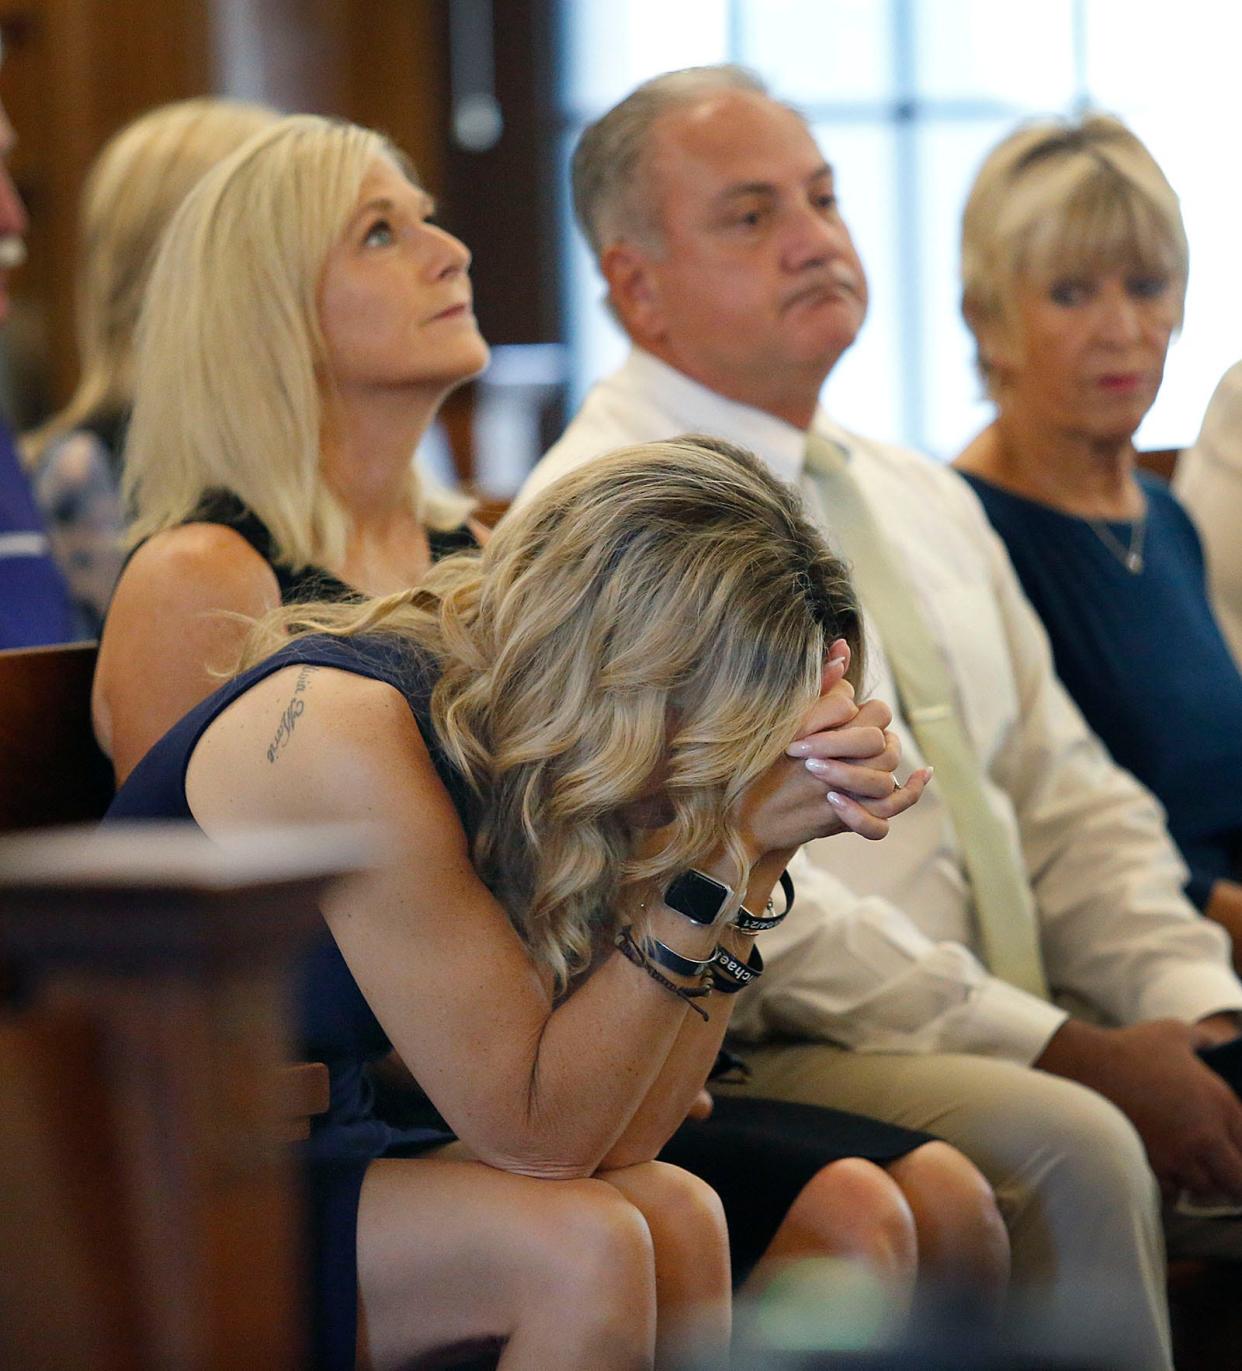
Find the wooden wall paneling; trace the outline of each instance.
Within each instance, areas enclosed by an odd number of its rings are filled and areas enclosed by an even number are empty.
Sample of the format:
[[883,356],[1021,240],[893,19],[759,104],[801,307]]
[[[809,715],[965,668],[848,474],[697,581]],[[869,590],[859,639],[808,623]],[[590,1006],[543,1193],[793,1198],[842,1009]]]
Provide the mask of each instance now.
[[443,194],[447,132],[448,56],[441,17],[445,0],[351,0],[348,7],[345,84],[341,113],[352,120],[385,132],[412,157],[423,184],[436,196]]
[[209,0],[214,93],[267,102],[289,112],[343,114],[349,0]]
[[[490,10],[494,89],[504,123],[501,135],[492,147],[471,150],[446,133],[443,201],[446,226],[460,235],[473,251],[478,318],[485,337],[493,344],[552,342],[560,340],[559,272],[548,267],[556,256],[556,203],[553,91],[558,58],[555,6],[551,0],[494,0],[476,11],[482,15]],[[451,0],[439,7],[441,47],[449,54],[452,35],[451,7],[469,0]]]
[[20,138],[13,168],[31,214],[30,260],[14,280],[15,336],[9,339],[10,349],[28,347],[49,376],[50,404],[62,403],[76,378],[73,291],[77,206],[81,185],[98,148],[118,127],[152,105],[212,90],[208,8],[194,0],[0,0],[0,26],[6,35],[6,59],[0,77],[0,92]]

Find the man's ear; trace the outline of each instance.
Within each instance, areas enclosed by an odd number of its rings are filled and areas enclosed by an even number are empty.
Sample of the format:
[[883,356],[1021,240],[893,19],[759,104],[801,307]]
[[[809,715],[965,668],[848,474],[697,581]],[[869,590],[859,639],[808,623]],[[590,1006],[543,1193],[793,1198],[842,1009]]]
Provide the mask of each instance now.
[[656,342],[663,336],[664,324],[658,281],[646,254],[632,243],[619,242],[606,249],[600,259],[601,271],[608,286],[610,304],[625,331],[640,345]]

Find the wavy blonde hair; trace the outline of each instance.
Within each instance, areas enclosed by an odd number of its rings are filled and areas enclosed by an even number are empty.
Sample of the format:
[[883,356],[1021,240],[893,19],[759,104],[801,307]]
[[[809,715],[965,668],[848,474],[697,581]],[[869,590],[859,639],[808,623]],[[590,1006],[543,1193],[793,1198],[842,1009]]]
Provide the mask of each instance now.
[[80,361],[79,382],[65,407],[26,438],[22,447],[32,461],[54,440],[92,420],[126,414],[133,399],[133,348],[141,305],[161,234],[178,206],[206,171],[280,116],[266,106],[216,98],[196,98],[156,107],[128,124],[104,144],[85,182],[80,207],[77,292],[77,337]]
[[[420,646],[437,660],[442,671],[431,701],[438,742],[480,798],[480,816],[472,859],[536,959],[562,989],[616,930],[609,910],[666,881],[723,843],[744,877],[746,857],[727,816],[745,786],[781,755],[819,691],[826,646],[838,636],[850,642],[855,680],[863,668],[859,614],[846,572],[803,511],[796,493],[770,476],[751,454],[715,439],[689,437],[620,450],[557,481],[503,521],[483,552],[446,559],[415,590],[357,606],[293,606],[266,617],[251,634],[242,667],[261,659],[296,635],[390,633]],[[626,808],[648,796],[656,779],[672,813],[661,849],[642,861],[635,856]]]
[[1015,290],[1023,280],[1044,284],[1062,275],[1121,269],[1170,278],[1175,294],[1175,327],[1181,324],[1188,274],[1188,248],[1177,196],[1145,145],[1119,119],[1096,112],[1077,120],[1041,120],[1024,124],[992,150],[978,172],[963,213],[961,244],[963,314],[977,341],[977,368],[995,399],[995,382],[979,334],[989,325],[1011,328]]
[[[320,475],[321,432],[331,391],[318,315],[318,288],[324,260],[354,211],[365,174],[375,159],[388,158],[414,180],[409,161],[382,134],[340,121],[299,114],[284,118],[251,139],[202,178],[175,213],[160,247],[141,315],[136,359],[135,400],[125,457],[124,494],[135,515],[127,536],[131,545],[190,518],[208,491],[218,488],[234,492],[272,532],[278,559],[295,567],[339,564],[345,550],[350,518]],[[433,528],[460,524],[471,503],[452,496],[426,499],[411,461],[409,491],[410,506]]]

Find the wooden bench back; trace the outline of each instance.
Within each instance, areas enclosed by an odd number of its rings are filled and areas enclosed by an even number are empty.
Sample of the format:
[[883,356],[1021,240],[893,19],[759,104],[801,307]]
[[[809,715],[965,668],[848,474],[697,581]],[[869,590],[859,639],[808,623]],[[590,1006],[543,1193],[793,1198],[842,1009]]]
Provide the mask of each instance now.
[[101,817],[111,797],[114,785],[110,764],[95,743],[90,716],[90,693],[96,655],[94,642],[66,646],[0,651],[0,833],[87,821]]
[[296,1371],[307,1365],[298,1206],[287,1136],[287,971],[322,926],[317,905],[325,880],[356,867],[357,843],[329,834],[276,833],[234,856],[189,826],[144,826],[55,830],[0,838],[0,939],[24,992],[0,1011],[0,1367],[49,1371],[229,1371],[242,1365]]

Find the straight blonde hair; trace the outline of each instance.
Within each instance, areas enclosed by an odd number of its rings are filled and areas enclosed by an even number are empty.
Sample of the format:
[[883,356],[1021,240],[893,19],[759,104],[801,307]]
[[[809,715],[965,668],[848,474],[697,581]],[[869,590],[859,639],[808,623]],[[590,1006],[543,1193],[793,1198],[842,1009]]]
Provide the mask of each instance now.
[[[272,613],[251,632],[242,669],[305,633],[388,634],[432,656],[441,668],[431,707],[438,741],[480,800],[472,859],[535,958],[562,990],[615,935],[620,904],[639,922],[638,898],[723,843],[745,881],[746,853],[728,815],[744,788],[782,754],[818,693],[827,644],[843,636],[853,649],[852,680],[863,672],[860,619],[849,579],[790,488],[777,481],[748,453],[721,441],[693,436],[621,450],[562,478],[503,520],[483,552],[445,559],[418,588],[360,606],[294,606]],[[650,795],[656,781],[672,814],[660,850],[639,860],[626,808]]]
[[[123,493],[135,514],[127,536],[131,545],[191,518],[209,490],[230,490],[259,517],[274,537],[277,559],[295,568],[340,564],[349,532],[348,514],[320,476],[320,439],[330,382],[318,316],[318,284],[325,259],[354,209],[366,171],[376,159],[388,158],[414,180],[412,168],[398,149],[379,133],[340,121],[299,114],[287,117],[252,138],[200,180],[174,215],[157,256],[140,321],[134,407],[125,457]],[[412,456],[408,488],[411,507],[435,528],[459,524],[470,502],[450,498],[433,509],[424,501]]]

